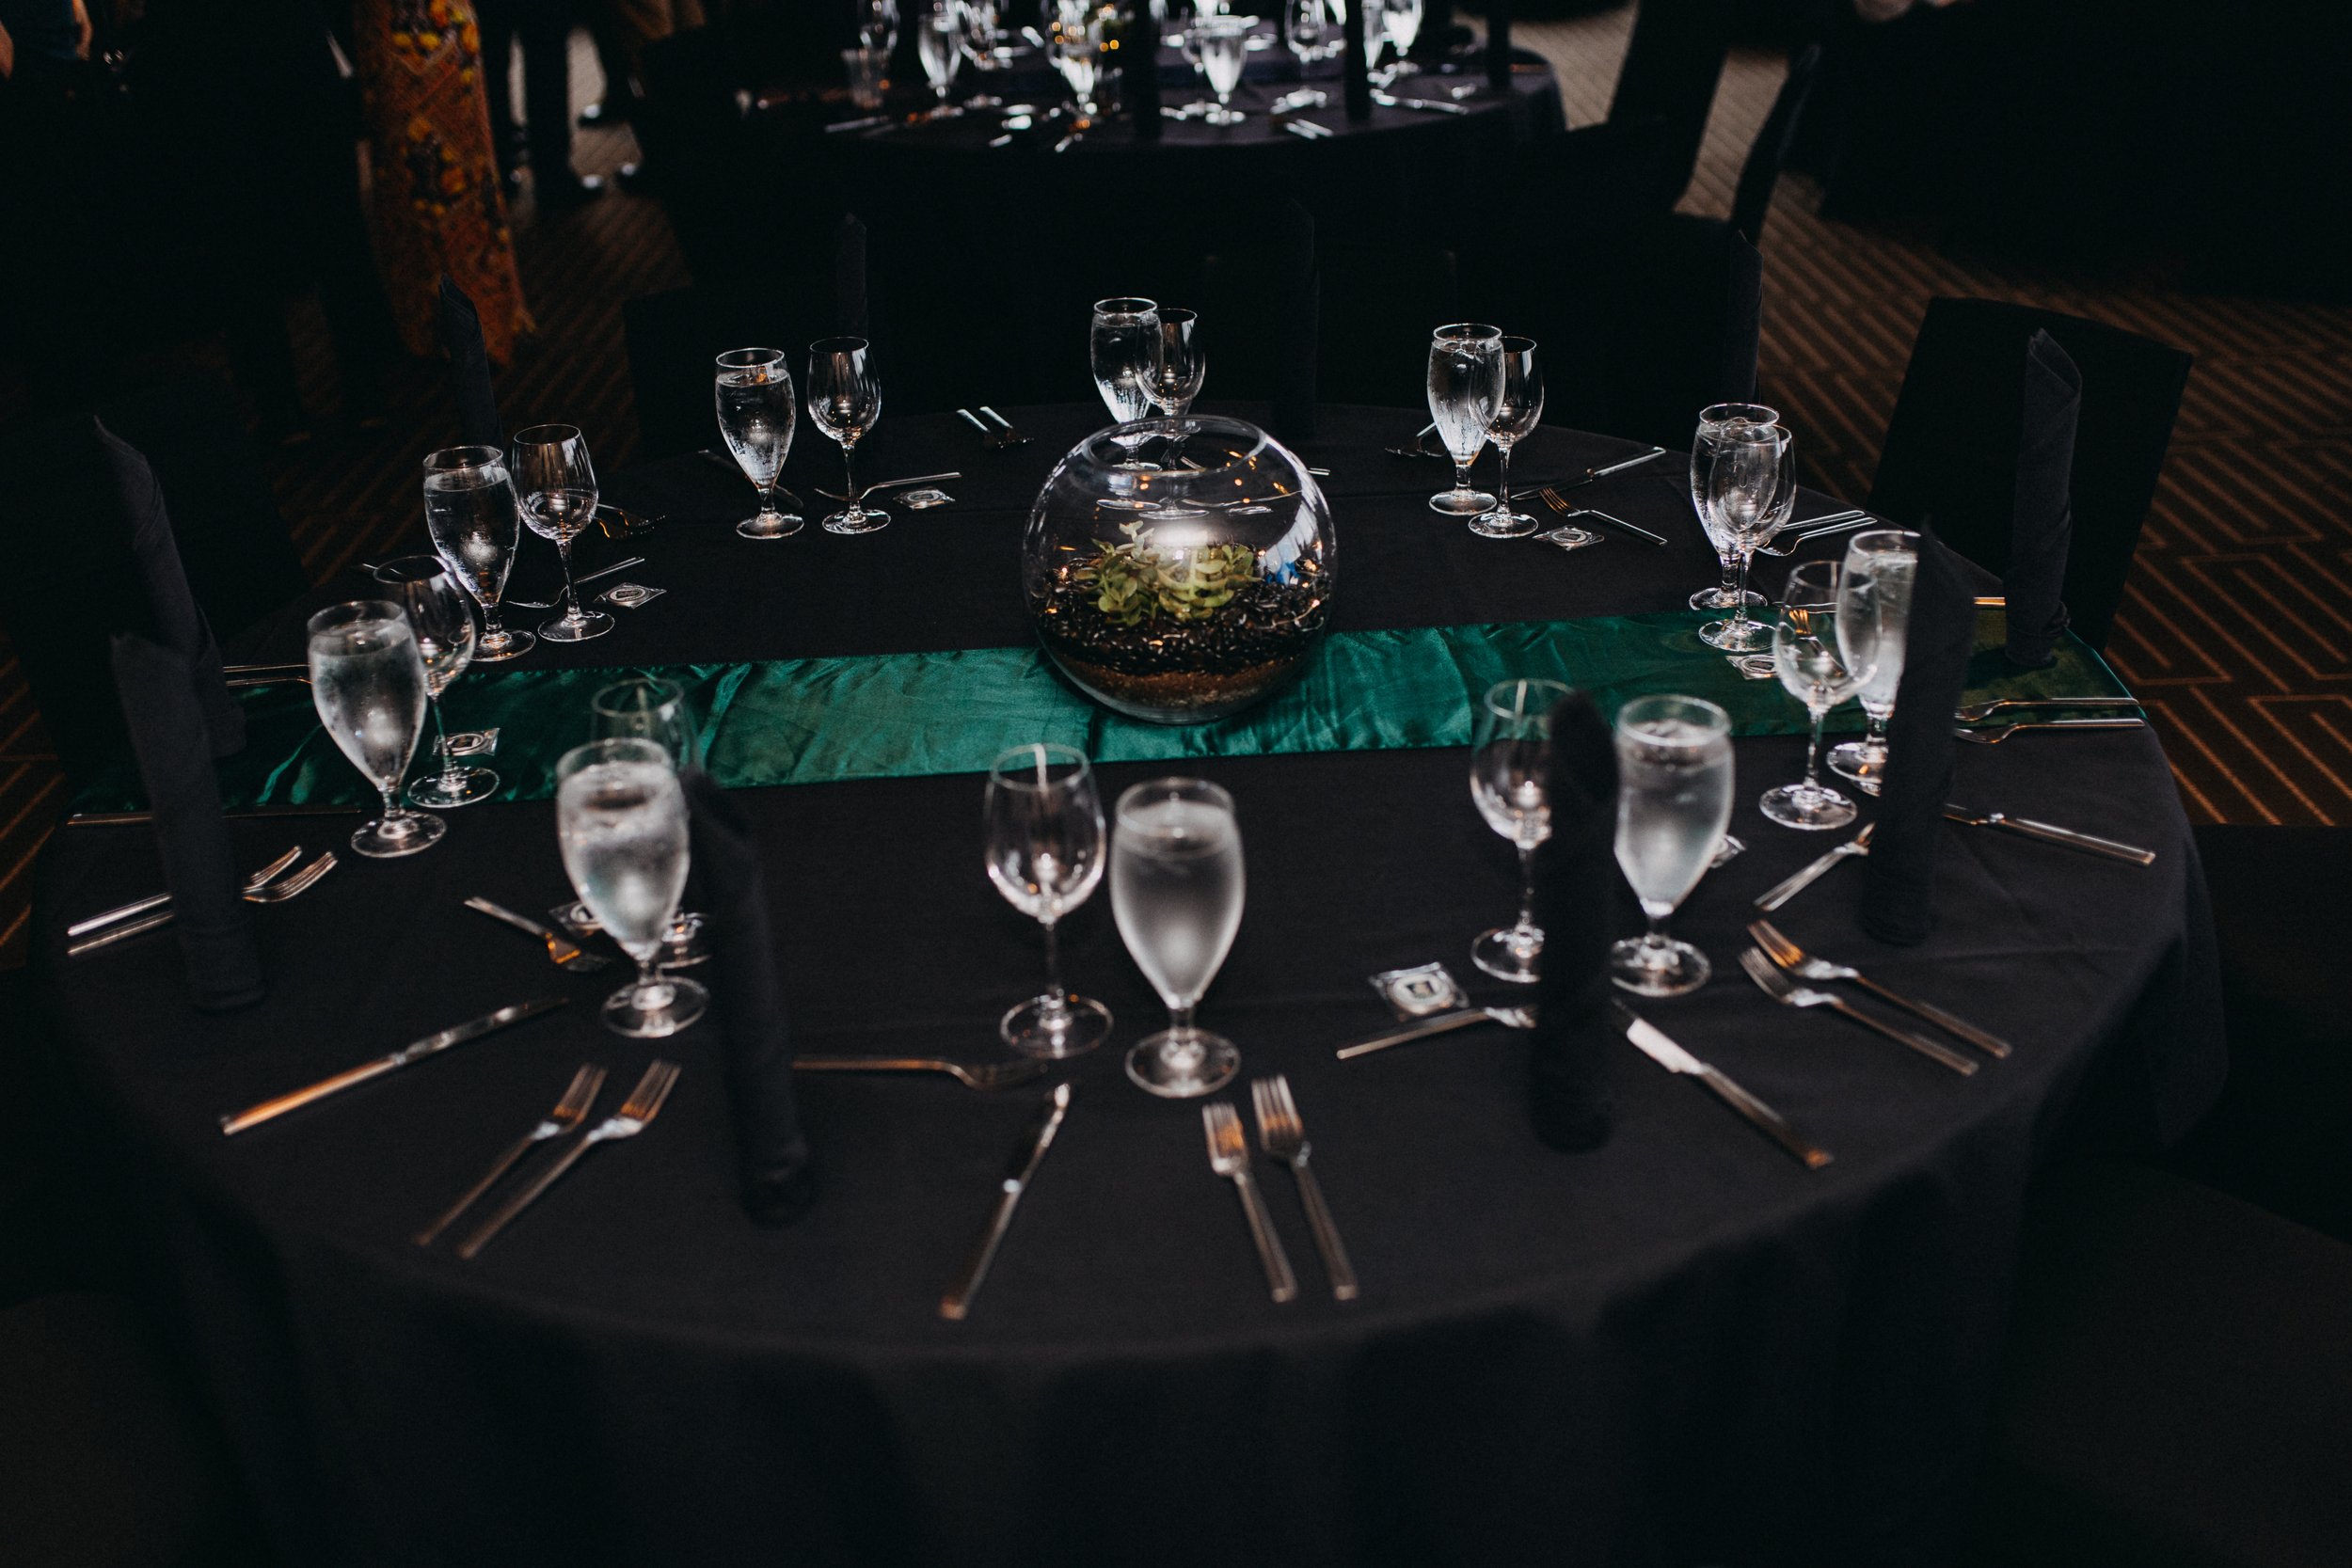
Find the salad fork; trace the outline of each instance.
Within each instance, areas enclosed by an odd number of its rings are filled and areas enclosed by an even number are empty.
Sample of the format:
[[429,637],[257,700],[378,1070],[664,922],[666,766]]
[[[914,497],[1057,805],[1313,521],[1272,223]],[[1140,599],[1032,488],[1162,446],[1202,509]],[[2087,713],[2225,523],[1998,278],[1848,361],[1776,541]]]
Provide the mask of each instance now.
[[1851,981],[1882,999],[1971,1043],[1996,1058],[2007,1058],[2013,1050],[2006,1041],[1936,1006],[1903,996],[1872,980],[1856,970],[1807,953],[1768,921],[1756,920],[1747,929],[1764,954],[1787,972],[1804,979],[1819,981]]
[[[251,878],[240,893],[245,901],[259,903],[285,902],[302,894],[340,863],[330,850],[310,864],[279,881],[269,883],[262,877]],[[68,958],[77,958],[174,923],[174,911],[167,905],[152,913],[127,922],[69,947]],[[274,863],[280,870],[298,850]]]
[[505,1203],[457,1249],[460,1258],[470,1259],[503,1228],[548,1190],[598,1143],[632,1137],[644,1131],[659,1113],[674,1086],[680,1069],[675,1062],[658,1059],[647,1068],[618,1114],[576,1138],[560,1157]]
[[1216,1100],[1201,1107],[1211,1169],[1234,1182],[1275,1302],[1283,1303],[1296,1298],[1296,1281],[1250,1173],[1247,1138],[1236,1112],[1230,1102]]
[[1854,839],[1836,847],[1756,898],[1754,907],[1765,912],[1773,912],[1849,857],[1867,855],[1869,844],[1876,825],[1874,821],[1864,826]]
[[1740,953],[1740,964],[1756,985],[1776,1001],[1797,1007],[1826,1006],[1965,1076],[1978,1071],[1977,1062],[1919,1035],[1892,1027],[1833,993],[1801,986],[1780,972],[1763,953],[1752,948]]
[[1813,539],[1843,533],[1869,527],[1879,520],[1864,512],[1850,511],[1828,515],[1788,526],[1787,542],[1758,547],[1754,553],[1761,557],[1783,558],[1790,556]]
[[[73,924],[67,930],[68,938],[77,938],[103,927],[162,908],[171,901],[167,891],[110,910]],[[297,845],[250,876],[241,887],[241,894],[251,895],[300,859],[301,849]]]
[[2147,722],[2141,717],[2067,719],[2033,721],[2016,721],[1979,728],[1955,726],[1955,735],[1959,739],[1981,745],[1995,745],[2021,732],[2128,730],[2144,728]]
[[1358,1280],[1318,1182],[1309,1165],[1311,1148],[1285,1074],[1253,1081],[1250,1088],[1261,1146],[1268,1155],[1290,1164],[1318,1248],[1324,1259],[1335,1300],[1355,1300],[1359,1292]]
[[560,967],[578,973],[592,973],[607,967],[612,960],[602,956],[591,953],[548,927],[483,897],[470,895],[465,901],[466,906],[542,940],[549,959]]
[[548,1115],[508,1149],[447,1211],[412,1239],[421,1247],[428,1246],[539,1142],[563,1135],[577,1127],[586,1117],[605,1081],[605,1069],[587,1063],[577,1069],[569,1085]]

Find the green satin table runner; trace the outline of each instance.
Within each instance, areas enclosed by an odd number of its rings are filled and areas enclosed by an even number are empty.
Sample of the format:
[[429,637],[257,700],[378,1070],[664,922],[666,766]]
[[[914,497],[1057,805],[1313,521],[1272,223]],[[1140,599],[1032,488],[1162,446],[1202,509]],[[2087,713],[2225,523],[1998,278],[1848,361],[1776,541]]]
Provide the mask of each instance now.
[[[1252,709],[1211,724],[1163,727],[1105,711],[1061,680],[1037,647],[997,648],[736,663],[532,670],[476,667],[444,699],[451,730],[497,728],[501,800],[550,799],[557,759],[586,738],[593,692],[634,672],[674,679],[689,691],[707,770],[724,786],[750,787],[984,771],[1006,748],[1036,741],[1067,743],[1099,763],[1180,762],[1201,757],[1460,746],[1470,744],[1475,699],[1499,680],[1549,676],[1585,689],[1606,714],[1635,695],[1677,691],[1723,705],[1740,736],[1804,734],[1805,712],[1774,680],[1750,680],[1695,635],[1706,614],[1679,611],[1636,616],[1330,633],[1295,683]],[[305,684],[243,689],[249,738],[244,752],[218,764],[226,807],[372,803],[373,793],[323,733]],[[2005,668],[2000,611],[1983,610],[1966,700],[2009,696],[2112,696],[2127,704],[2128,692],[2097,654],[2068,635],[2052,669],[2018,674]],[[135,811],[144,803],[135,772],[126,764],[83,791],[77,812]],[[1860,729],[1860,711],[1851,703],[1829,720],[1833,731]],[[427,766],[430,728],[411,777]]]

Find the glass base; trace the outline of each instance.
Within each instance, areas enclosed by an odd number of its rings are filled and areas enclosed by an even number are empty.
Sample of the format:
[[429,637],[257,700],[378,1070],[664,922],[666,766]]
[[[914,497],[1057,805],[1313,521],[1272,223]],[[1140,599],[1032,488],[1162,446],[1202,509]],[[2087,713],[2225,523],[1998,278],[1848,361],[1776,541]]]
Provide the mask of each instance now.
[[1512,983],[1533,984],[1538,981],[1543,935],[1539,927],[1517,926],[1487,930],[1473,941],[1471,951],[1472,963],[1484,973]]
[[1538,526],[1537,519],[1529,515],[1512,512],[1499,505],[1495,509],[1469,519],[1468,527],[1472,533],[1481,537],[1502,539],[1527,537],[1534,533]]
[[1204,123],[1214,126],[1230,126],[1243,123],[1248,118],[1245,113],[1219,105],[1212,105],[1202,116]]
[[1043,994],[1030,999],[1006,1012],[999,1023],[1000,1037],[1016,1053],[1034,1057],[1062,1059],[1089,1052],[1104,1042],[1112,1029],[1112,1014],[1104,1004],[1072,993],[1057,1004]]
[[547,641],[574,642],[586,641],[611,632],[616,624],[614,618],[607,612],[592,610],[571,616],[560,617],[540,626],[537,635]]
[[1493,510],[1497,505],[1497,499],[1492,494],[1472,489],[1451,489],[1431,497],[1428,503],[1431,509],[1443,515],[1469,517]]
[[481,663],[504,661],[518,657],[532,650],[536,644],[537,639],[532,632],[503,629],[496,634],[484,636],[477,641],[474,662]]
[[664,975],[644,986],[633,981],[608,998],[601,1008],[603,1022],[609,1030],[628,1037],[657,1038],[675,1034],[698,1021],[708,1006],[708,991],[696,982]]
[[421,851],[442,838],[447,826],[440,818],[426,813],[398,811],[363,825],[353,835],[349,844],[355,852],[368,858],[397,858]]
[[699,914],[682,911],[675,916],[664,941],[662,951],[657,960],[657,966],[665,971],[694,966],[709,960],[711,954],[702,936],[705,919]]
[[1125,1060],[1125,1072],[1136,1085],[1159,1097],[1178,1099],[1201,1097],[1218,1091],[1237,1075],[1239,1052],[1231,1041],[1214,1034],[1195,1029],[1182,1034],[1170,1029],[1148,1037],[1130,1051]]
[[[1687,602],[1692,610],[1706,611],[1728,611],[1739,608],[1740,601],[1738,592],[1719,585],[1691,594]],[[1750,589],[1745,595],[1745,602],[1750,609],[1760,609],[1768,603],[1764,595]]]
[[736,524],[736,531],[741,536],[752,539],[781,539],[796,533],[803,527],[803,519],[797,515],[763,512]]
[[1702,951],[1680,940],[1662,939],[1653,944],[1645,938],[1633,938],[1613,943],[1608,955],[1608,968],[1612,981],[1619,988],[1642,996],[1665,997],[1686,994],[1705,985],[1711,975],[1711,966]]
[[846,509],[825,517],[821,525],[824,530],[838,534],[860,534],[877,531],[888,525],[891,517],[885,511],[862,507],[853,512]]
[[1808,831],[1836,829],[1853,821],[1857,815],[1856,805],[1841,793],[1827,786],[1799,783],[1777,787],[1762,797],[1758,806],[1767,818],[1788,828]]
[[1880,793],[1886,768],[1888,754],[1885,745],[1866,740],[1840,743],[1827,753],[1827,762],[1834,771],[1854,783],[1863,792],[1872,795]]
[[1769,651],[1772,645],[1772,627],[1761,621],[1734,619],[1707,623],[1699,628],[1698,637],[1708,645],[1728,652],[1749,653]]
[[466,767],[450,768],[440,773],[419,780],[406,790],[406,799],[412,805],[436,808],[457,807],[478,802],[490,797],[499,788],[500,779],[496,772],[486,768]]

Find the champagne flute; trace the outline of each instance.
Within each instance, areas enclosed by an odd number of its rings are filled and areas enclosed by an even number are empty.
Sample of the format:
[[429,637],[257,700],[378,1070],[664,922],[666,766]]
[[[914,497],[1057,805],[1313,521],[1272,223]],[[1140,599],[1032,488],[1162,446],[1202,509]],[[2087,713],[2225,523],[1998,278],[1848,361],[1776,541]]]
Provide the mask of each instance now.
[[423,485],[427,531],[437,553],[483,610],[483,629],[473,656],[481,663],[514,659],[536,645],[532,632],[507,630],[501,624],[497,610],[519,541],[521,522],[505,453],[494,446],[469,446],[437,451],[425,457]]
[[411,784],[405,794],[412,805],[447,809],[477,802],[496,792],[500,777],[488,768],[458,765],[453,741],[481,746],[480,736],[450,736],[443,722],[442,693],[463,673],[476,657],[476,634],[469,602],[437,555],[416,555],[397,558],[379,566],[374,574],[407,618],[425,668],[440,771]]
[[381,817],[364,824],[351,837],[352,849],[370,858],[392,858],[419,852],[442,837],[446,823],[431,814],[408,811],[399,803],[399,790],[421,732],[428,698],[427,673],[413,630],[399,605],[380,599],[340,604],[315,613],[308,622],[308,657],[313,701],[324,728],[342,752],[383,798]]
[[844,456],[846,503],[844,509],[822,519],[824,530],[842,534],[858,534],[884,528],[891,519],[885,511],[866,507],[853,480],[852,462],[854,445],[880,420],[883,392],[870,364],[870,345],[864,338],[840,337],[821,340],[811,345],[808,379],[808,414],[815,426],[841,446]]
[[[1711,405],[1701,411],[1692,445],[1690,473],[1692,505],[1719,559],[1722,578],[1718,586],[1693,593],[1687,601],[1692,610],[1727,610],[1736,608],[1742,592],[1736,579],[1737,562],[1727,536],[1718,532],[1707,503],[1708,476],[1725,430],[1738,425],[1778,425],[1778,412],[1759,404],[1733,403]],[[1761,594],[1746,592],[1746,603],[1758,608],[1766,602]]]
[[1614,847],[1616,859],[1647,920],[1646,934],[1612,944],[1608,965],[1613,983],[1639,995],[1658,997],[1684,994],[1707,983],[1712,968],[1698,947],[1667,936],[1663,926],[1713,863],[1731,815],[1734,771],[1728,714],[1715,704],[1685,696],[1653,695],[1635,698],[1621,709],[1613,725],[1619,781]]
[[1093,774],[1083,753],[1066,746],[1037,744],[1010,749],[996,758],[983,800],[987,875],[1009,903],[1044,927],[1047,990],[1009,1009],[1000,1021],[999,1035],[1012,1050],[1031,1056],[1064,1058],[1090,1051],[1109,1037],[1113,1016],[1102,1003],[1066,991],[1059,974],[1057,927],[1062,917],[1084,904],[1100,883],[1105,868],[1105,825]]
[[1708,468],[1706,508],[1713,529],[1727,542],[1736,561],[1735,601],[1730,619],[1704,624],[1697,634],[1704,642],[1729,653],[1761,652],[1770,645],[1771,630],[1748,615],[1747,581],[1755,551],[1777,533],[1794,508],[1794,437],[1781,426],[1742,425],[1727,429]]
[[1857,808],[1849,798],[1818,781],[1822,725],[1827,713],[1852,695],[1874,674],[1880,639],[1878,613],[1866,580],[1849,580],[1840,563],[1812,561],[1792,569],[1772,629],[1772,653],[1776,672],[1785,689],[1806,706],[1811,720],[1805,775],[1801,783],[1779,786],[1764,795],[1759,807],[1769,819],[1791,828],[1811,831],[1837,828],[1854,820]]
[[1162,414],[1174,418],[1187,413],[1200,393],[1205,377],[1205,356],[1198,329],[1198,313],[1186,309],[1160,308],[1151,389],[1152,402]]
[[[697,764],[698,735],[682,687],[673,681],[637,675],[600,689],[591,703],[591,738],[641,738],[659,746],[680,772]],[[701,915],[680,911],[670,923],[660,966],[668,970],[706,962],[710,953],[700,938],[704,924]],[[593,928],[594,916],[582,904],[564,912],[565,922],[582,929]]]
[[1472,517],[1496,508],[1496,498],[1470,487],[1471,465],[1486,441],[1501,401],[1503,375],[1502,335],[1496,327],[1473,324],[1456,324],[1438,328],[1433,336],[1428,366],[1428,404],[1438,436],[1455,463],[1455,486],[1430,499],[1431,509],[1451,515]]
[[1525,985],[1537,981],[1544,933],[1534,921],[1533,852],[1550,836],[1548,764],[1550,711],[1571,689],[1553,680],[1524,679],[1501,682],[1486,691],[1476,718],[1470,772],[1472,800],[1490,828],[1512,843],[1518,852],[1521,894],[1518,918],[1513,926],[1489,929],[1473,941],[1472,960],[1479,969],[1499,978]]
[[570,555],[573,540],[595,520],[598,491],[586,443],[578,427],[552,423],[529,427],[514,436],[513,468],[524,520],[531,530],[556,544],[564,578],[564,614],[539,627],[538,636],[551,641],[580,641],[611,632],[616,623],[609,612],[580,610],[572,582]]
[[919,13],[916,19],[918,60],[939,102],[929,114],[935,119],[962,112],[949,102],[963,45],[962,28],[952,0],[937,0],[936,4]]
[[1833,747],[1827,759],[1833,770],[1852,781],[1867,793],[1879,793],[1889,756],[1886,736],[1906,659],[1907,631],[1917,564],[1918,533],[1897,530],[1875,530],[1856,534],[1848,545],[1843,564],[1848,578],[1865,583],[1878,618],[1879,639],[1874,672],[1856,692],[1869,722],[1865,738]]
[[648,739],[619,738],[593,741],[564,753],[557,765],[557,823],[562,859],[568,878],[603,929],[637,963],[637,977],[606,999],[601,1011],[607,1028],[628,1037],[661,1037],[676,1033],[700,1018],[707,1006],[708,991],[691,980],[665,974],[656,965],[688,874],[690,860],[688,812],[682,788],[668,753]]
[[1152,409],[1157,373],[1160,322],[1156,302],[1146,299],[1122,297],[1100,300],[1093,306],[1089,337],[1089,364],[1097,388],[1115,421],[1123,425],[1145,418]]
[[759,513],[737,524],[738,533],[751,539],[776,539],[800,531],[803,520],[796,515],[779,513],[775,503],[776,483],[791,449],[797,416],[793,388],[783,351],[755,348],[729,351],[717,356],[715,392],[718,420],[725,444],[759,495]]
[[1245,122],[1247,115],[1231,107],[1230,99],[1241,81],[1246,60],[1247,44],[1253,18],[1221,15],[1199,20],[1190,34],[1197,41],[1201,70],[1216,101],[1202,116],[1205,124],[1231,127]]
[[1240,1054],[1229,1039],[1196,1027],[1194,1010],[1230,950],[1243,912],[1246,888],[1242,844],[1231,796],[1213,783],[1184,778],[1163,778],[1132,786],[1117,801],[1110,872],[1113,912],[1131,956],[1170,1011],[1169,1026],[1134,1046],[1124,1062],[1127,1075],[1146,1091],[1168,1098],[1192,1098],[1212,1093],[1234,1078]]
[[1502,384],[1496,411],[1487,432],[1499,453],[1500,472],[1496,504],[1493,509],[1470,519],[1468,526],[1472,533],[1490,538],[1518,538],[1534,533],[1538,525],[1534,516],[1515,511],[1508,483],[1508,466],[1513,446],[1538,426],[1544,405],[1545,387],[1535,341],[1528,338],[1504,336],[1501,339]]

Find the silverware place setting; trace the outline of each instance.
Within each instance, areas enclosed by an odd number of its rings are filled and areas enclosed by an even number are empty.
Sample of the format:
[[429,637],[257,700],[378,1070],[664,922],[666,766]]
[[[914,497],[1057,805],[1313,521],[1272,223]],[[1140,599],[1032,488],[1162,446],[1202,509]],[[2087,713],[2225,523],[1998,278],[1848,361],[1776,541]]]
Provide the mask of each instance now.
[[273,1119],[465,1043],[566,1006],[566,998],[548,996],[507,1006],[422,1037],[406,1046],[303,1087],[218,1118],[224,1135],[233,1136]]
[[1536,1024],[1536,1012],[1532,1006],[1478,1006],[1446,1012],[1411,1022],[1392,1030],[1338,1049],[1335,1055],[1342,1060],[1349,1060],[1414,1040],[1481,1024],[1493,1023],[1515,1029],[1531,1029]]
[[1072,1085],[1065,1081],[1048,1091],[1030,1124],[1013,1148],[988,1221],[961,1275],[940,1301],[938,1311],[943,1319],[961,1322],[965,1318],[992,1266],[1016,1210],[1066,1118],[1073,1095]]
[[[644,557],[631,557],[592,573],[580,575],[572,579],[575,589],[635,566],[644,564]],[[510,597],[503,601],[506,606],[527,610],[547,610],[554,608],[554,604],[523,600]]]
[[1860,510],[1850,510],[1805,520],[1789,526],[1787,539],[1759,548],[1753,553],[1760,557],[1786,558],[1794,554],[1811,541],[1877,526],[1880,520]]
[[1285,1075],[1277,1075],[1251,1083],[1252,1104],[1261,1146],[1268,1156],[1289,1164],[1336,1300],[1350,1301],[1359,1296],[1359,1282],[1318,1181],[1310,1165],[1311,1146]]
[[592,973],[607,968],[611,960],[605,957],[588,952],[573,941],[545,925],[483,897],[470,895],[464,901],[467,907],[541,940],[549,959],[558,966],[576,973]]
[[[171,902],[168,892],[151,895],[102,912],[69,926],[67,932],[69,938],[80,937],[107,926],[163,908]],[[255,872],[242,884],[241,892],[248,895],[255,893],[299,860],[302,850],[297,845]]]
[[2073,710],[2090,708],[2137,708],[2141,705],[2134,698],[2120,695],[2096,697],[2003,698],[1963,705],[1955,710],[1955,721],[1963,724],[1979,723],[1995,714],[2017,710]]
[[1014,1086],[1041,1077],[1054,1064],[1048,1059],[1025,1059],[978,1064],[969,1064],[936,1058],[866,1056],[795,1056],[792,1065],[795,1071],[873,1073],[932,1073],[949,1076],[972,1090],[990,1091]]
[[2146,721],[2141,717],[2116,718],[2067,719],[2044,721],[2022,721],[1977,728],[1957,725],[1954,733],[1959,739],[1980,745],[1999,744],[2019,734],[2133,730],[2146,728]]
[[1942,812],[1946,819],[1964,825],[1991,829],[2016,836],[2054,844],[2144,867],[2153,863],[2157,855],[2149,849],[2030,819],[2015,817],[2001,812],[1978,813],[1948,802]]
[[[1580,508],[1560,494],[1559,487],[1543,486],[1533,493],[1555,513],[1571,517],[1588,517],[1657,546],[1665,546],[1669,542],[1664,536],[1608,514],[1586,508]],[[1566,487],[1571,488],[1587,481],[1571,482]]]
[[488,1170],[445,1212],[412,1239],[420,1246],[428,1246],[540,1143],[570,1133],[584,1121],[606,1079],[605,1069],[586,1063],[577,1069],[570,1083],[550,1111],[492,1164]]
[[1260,1191],[1250,1172],[1248,1141],[1238,1115],[1232,1103],[1216,1100],[1200,1107],[1211,1171],[1234,1182],[1250,1234],[1267,1278],[1271,1298],[1277,1303],[1288,1303],[1298,1295],[1295,1277],[1272,1224]]
[[1876,823],[1865,824],[1853,840],[1836,847],[1756,898],[1753,907],[1764,912],[1775,911],[1819,879],[1849,858],[1867,856]]
[[[94,929],[101,933],[69,946],[68,958],[78,958],[172,924],[175,917],[167,893],[96,916],[70,927],[69,936]],[[340,863],[333,851],[325,852],[308,865],[278,879],[301,854],[297,847],[246,879],[239,891],[246,901],[261,904],[284,903],[301,895]]]
[[1820,1169],[1835,1158],[1798,1132],[1785,1117],[1713,1067],[1696,1057],[1619,999],[1612,998],[1608,1004],[1612,1020],[1632,1044],[1669,1072],[1693,1077],[1719,1099],[1809,1169]]
[[1827,1007],[1963,1075],[1974,1075],[1979,1063],[1926,1037],[1890,1025],[1835,993],[1804,986],[1783,974],[1764,953],[1750,947],[1739,956],[1742,967],[1759,989],[1783,1005],[1803,1008]]
[[556,1158],[545,1169],[501,1204],[492,1216],[456,1249],[459,1257],[469,1260],[550,1188],[598,1144],[631,1138],[643,1132],[655,1119],[674,1087],[680,1070],[676,1063],[658,1059],[648,1066],[618,1113],[583,1132],[574,1135]]
[[2010,1043],[1942,1008],[1898,992],[1849,967],[1806,952],[1768,921],[1758,920],[1750,923],[1747,930],[1760,951],[1789,974],[1810,981],[1852,983],[1883,1001],[1927,1022],[2000,1060],[2013,1053]]

